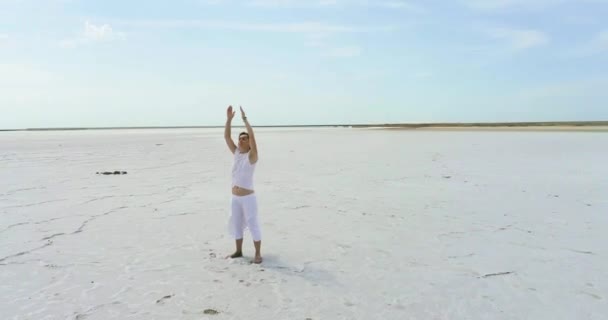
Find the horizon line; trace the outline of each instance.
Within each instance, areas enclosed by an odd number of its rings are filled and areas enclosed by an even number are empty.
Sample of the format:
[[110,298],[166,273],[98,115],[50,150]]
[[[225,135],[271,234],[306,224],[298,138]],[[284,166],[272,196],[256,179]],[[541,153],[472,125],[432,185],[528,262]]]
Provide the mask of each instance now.
[[[526,122],[447,122],[425,123],[391,123],[373,124],[369,123],[349,124],[313,124],[291,125],[253,125],[254,128],[281,128],[316,127],[345,127],[358,128],[379,127],[392,128],[390,127],[403,128],[440,127],[502,127],[506,126],[513,127],[538,126],[557,126],[561,125],[578,126],[608,126],[608,121],[528,121]],[[45,127],[31,128],[9,129],[0,129],[0,131],[48,131],[93,130],[116,130],[139,129],[199,129],[224,128],[226,125],[199,125],[197,126],[139,126],[117,127]],[[243,125],[234,125],[231,127],[246,127]]]

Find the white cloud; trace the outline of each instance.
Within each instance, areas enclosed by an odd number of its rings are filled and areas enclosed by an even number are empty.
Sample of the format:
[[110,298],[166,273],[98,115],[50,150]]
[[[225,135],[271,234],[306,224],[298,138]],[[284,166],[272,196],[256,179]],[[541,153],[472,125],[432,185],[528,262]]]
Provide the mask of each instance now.
[[132,21],[118,21],[119,24],[133,27],[152,28],[197,28],[242,31],[259,31],[264,32],[318,34],[316,33],[345,33],[390,30],[388,27],[357,27],[342,25],[329,24],[318,22],[284,23],[250,23],[208,20],[134,20]]
[[98,26],[94,25],[87,21],[85,23],[85,29],[84,34],[85,38],[90,39],[96,41],[111,40],[115,35],[115,34],[110,26],[106,24]]
[[98,25],[93,24],[88,21],[86,21],[84,26],[84,30],[76,37],[60,41],[60,46],[68,48],[72,48],[80,45],[84,45],[99,42],[106,42],[118,40],[124,40],[126,37],[124,33],[114,31],[112,27],[108,24]]
[[522,50],[544,45],[549,42],[549,37],[544,33],[538,30],[524,29],[496,28],[498,29],[489,29],[487,32],[491,37],[507,41],[512,49],[517,50]]
[[178,20],[138,20],[116,21],[114,22],[119,25],[140,28],[193,28],[212,29],[243,32],[289,33],[298,34],[303,37],[303,45],[310,47],[314,47],[319,48],[323,51],[325,56],[344,57],[352,57],[360,54],[361,50],[359,47],[352,45],[341,46],[336,47],[335,37],[341,34],[354,33],[390,32],[396,29],[390,26],[356,26],[318,22],[274,23],[258,23],[234,22],[215,20]]
[[332,25],[314,22],[305,22],[303,23],[275,24],[228,24],[223,27],[227,28],[231,28],[236,30],[251,31],[285,32],[288,33],[335,33],[356,32],[357,28],[348,26],[338,25]]
[[313,47],[322,47],[330,38],[339,34],[352,33],[386,32],[394,30],[394,27],[386,26],[354,26],[338,24],[331,24],[320,22],[276,23],[256,23],[236,22],[205,20],[135,20],[131,21],[117,21],[118,24],[132,27],[147,28],[196,28],[226,30],[230,31],[253,32],[284,33],[302,34],[305,38],[305,45]]

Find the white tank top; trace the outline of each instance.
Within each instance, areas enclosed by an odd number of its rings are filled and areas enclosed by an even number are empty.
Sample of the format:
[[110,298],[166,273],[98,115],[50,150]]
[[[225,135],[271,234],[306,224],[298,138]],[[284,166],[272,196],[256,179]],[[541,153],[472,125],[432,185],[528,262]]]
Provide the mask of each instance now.
[[251,164],[249,160],[249,152],[241,153],[237,147],[234,154],[234,161],[232,169],[232,185],[251,190],[254,190],[253,179],[255,164]]

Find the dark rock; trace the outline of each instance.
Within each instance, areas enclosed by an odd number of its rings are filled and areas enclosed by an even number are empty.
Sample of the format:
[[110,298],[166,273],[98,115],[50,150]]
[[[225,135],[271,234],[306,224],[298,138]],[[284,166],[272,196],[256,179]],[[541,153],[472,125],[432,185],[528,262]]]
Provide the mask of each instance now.
[[96,172],[96,174],[111,175],[116,175],[127,174],[127,172],[125,171],[115,171],[111,172],[109,171],[105,171],[103,172]]
[[169,299],[174,296],[173,295],[172,293],[171,295],[167,295],[156,301],[157,304],[164,302],[164,300]]
[[485,278],[495,276],[506,275],[514,273],[513,271],[508,271],[506,272],[502,272],[486,274],[481,277]]
[[206,314],[213,315],[219,314],[219,312],[215,310],[211,309],[207,309],[202,313]]

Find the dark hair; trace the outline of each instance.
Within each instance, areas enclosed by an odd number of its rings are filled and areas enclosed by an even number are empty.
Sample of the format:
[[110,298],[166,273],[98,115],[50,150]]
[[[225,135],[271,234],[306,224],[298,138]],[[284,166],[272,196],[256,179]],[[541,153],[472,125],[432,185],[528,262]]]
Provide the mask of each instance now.
[[243,135],[247,135],[245,136],[249,137],[249,134],[246,132],[241,132],[239,135],[239,137]]

